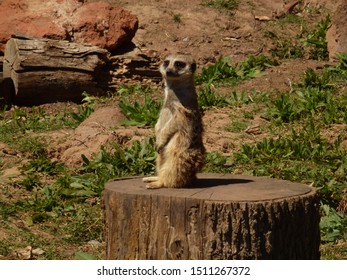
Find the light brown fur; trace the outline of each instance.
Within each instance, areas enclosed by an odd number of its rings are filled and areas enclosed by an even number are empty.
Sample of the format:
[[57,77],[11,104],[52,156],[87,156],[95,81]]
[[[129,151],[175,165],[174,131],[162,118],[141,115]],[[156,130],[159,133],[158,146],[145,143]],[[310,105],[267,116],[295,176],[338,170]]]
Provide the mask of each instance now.
[[156,165],[157,176],[144,178],[143,180],[148,183],[146,188],[178,188],[185,187],[192,183],[196,178],[196,174],[202,166],[205,150],[202,140],[202,121],[198,106],[197,96],[194,84],[194,74],[196,65],[193,59],[187,55],[175,54],[177,55],[169,55],[160,66],[160,70],[165,84],[165,94],[164,103],[155,127],[157,159]]

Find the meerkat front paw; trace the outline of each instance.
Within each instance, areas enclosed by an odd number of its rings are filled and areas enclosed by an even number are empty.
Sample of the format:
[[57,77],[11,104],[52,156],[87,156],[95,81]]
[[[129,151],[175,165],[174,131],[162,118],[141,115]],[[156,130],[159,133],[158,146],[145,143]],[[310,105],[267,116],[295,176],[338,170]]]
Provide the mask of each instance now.
[[158,181],[159,178],[157,176],[154,176],[150,177],[146,177],[141,180],[146,183],[150,183],[153,182]]
[[164,185],[158,181],[154,181],[156,182],[152,182],[146,185],[146,188],[149,189],[155,189],[164,188]]
[[154,189],[163,188],[164,186],[160,181],[158,176],[154,176],[152,177],[146,177],[142,179],[144,183],[150,183],[146,185],[147,190],[148,189]]

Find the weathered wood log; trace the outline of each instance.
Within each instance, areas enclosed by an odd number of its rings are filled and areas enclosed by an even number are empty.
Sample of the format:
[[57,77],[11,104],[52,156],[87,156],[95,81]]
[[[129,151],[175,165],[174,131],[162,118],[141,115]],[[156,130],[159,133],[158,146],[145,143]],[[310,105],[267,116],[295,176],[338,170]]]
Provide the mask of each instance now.
[[112,63],[113,77],[116,79],[120,79],[123,81],[130,78],[133,79],[146,79],[161,80],[161,75],[159,71],[159,66],[160,60],[158,56],[150,56],[143,53],[139,51],[133,51],[125,54],[121,54],[110,57]]
[[106,259],[319,259],[320,232],[319,227],[319,200],[315,189],[306,185],[268,178],[214,174],[201,174],[192,188],[176,189],[165,189],[147,190],[139,177],[109,182],[104,189],[103,202],[106,230]]
[[49,102],[64,101],[80,101],[84,90],[89,94],[95,95],[102,94],[107,87],[110,76],[107,69],[108,57],[108,51],[94,46],[84,45],[63,41],[44,39],[27,38],[27,37],[13,37],[7,42],[4,55],[3,76],[4,80],[9,79],[13,82],[14,88],[14,92],[10,93],[4,93],[5,96],[12,96],[14,103],[25,105],[35,105]]

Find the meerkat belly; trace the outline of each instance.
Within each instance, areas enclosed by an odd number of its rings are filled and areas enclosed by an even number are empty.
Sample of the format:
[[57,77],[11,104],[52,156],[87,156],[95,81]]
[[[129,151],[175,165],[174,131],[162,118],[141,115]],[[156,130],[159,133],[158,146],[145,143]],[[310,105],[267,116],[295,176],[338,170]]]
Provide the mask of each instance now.
[[178,156],[184,153],[188,153],[188,152],[190,145],[190,140],[184,132],[180,131],[178,131],[170,140],[167,144],[165,148],[166,153],[170,155],[168,156]]
[[161,131],[166,125],[166,124],[170,122],[173,116],[170,110],[166,108],[163,108],[160,113],[158,120],[155,126],[155,130],[156,134],[162,133],[161,132]]

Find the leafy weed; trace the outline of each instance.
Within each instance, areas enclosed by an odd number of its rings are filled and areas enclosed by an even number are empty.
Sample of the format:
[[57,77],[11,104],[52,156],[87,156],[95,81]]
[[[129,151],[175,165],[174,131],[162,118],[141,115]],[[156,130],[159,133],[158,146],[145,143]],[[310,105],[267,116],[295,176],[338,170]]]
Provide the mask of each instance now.
[[318,23],[314,31],[308,34],[308,35],[305,41],[305,45],[310,47],[310,57],[311,59],[322,60],[326,60],[329,58],[329,54],[327,49],[326,34],[327,31],[330,26],[331,22],[331,20],[330,15],[328,15]]
[[132,105],[126,98],[121,99],[118,104],[123,114],[126,116],[127,120],[122,123],[126,125],[137,126],[154,126],[158,118],[159,113],[161,104],[153,99],[145,95],[144,101],[141,105],[136,99]]

